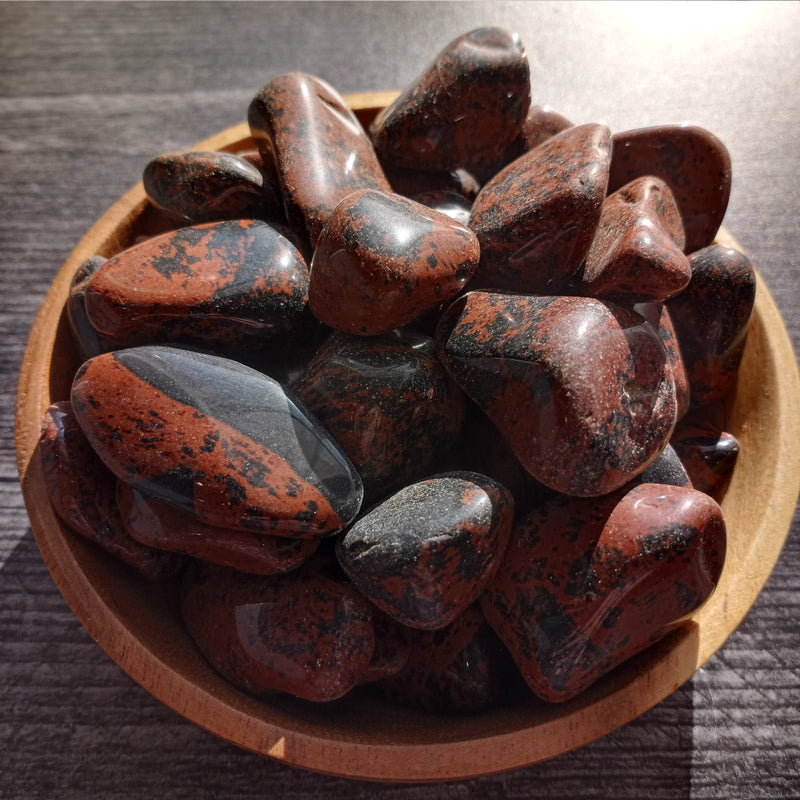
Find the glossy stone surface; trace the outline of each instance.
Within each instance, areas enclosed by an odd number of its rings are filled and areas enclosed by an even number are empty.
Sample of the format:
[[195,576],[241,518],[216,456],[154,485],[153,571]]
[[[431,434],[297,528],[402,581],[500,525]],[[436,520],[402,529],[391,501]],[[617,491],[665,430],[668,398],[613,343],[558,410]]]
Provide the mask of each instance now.
[[590,497],[605,494],[632,480],[660,454],[672,433],[677,413],[674,384],[666,369],[664,349],[657,333],[639,313],[597,299],[576,297],[538,297],[473,291],[453,303],[442,318],[436,336],[440,358],[462,388],[493,421],[527,471],[547,487],[566,494]]
[[79,368],[72,387],[72,403],[79,421],[91,443],[108,467],[121,479],[184,510],[206,524],[274,535],[316,537],[335,532],[347,525],[359,511],[363,491],[359,475],[329,436],[272,378],[227,359],[169,347],[151,346],[118,351],[93,358]]
[[455,296],[465,285],[476,269],[480,255],[477,238],[470,230],[448,217],[400,195],[365,190],[352,193],[338,205],[329,218],[319,238],[312,262],[309,290],[309,305],[316,318],[333,328],[361,335],[377,335],[408,323],[425,311]]
[[130,536],[124,528],[115,500],[116,478],[103,464],[91,447],[78,422],[68,401],[61,401],[51,406],[45,414],[38,449],[45,481],[53,508],[57,515],[69,528],[129,565],[148,578],[170,577],[177,572],[182,563],[180,558],[141,544]]
[[552,703],[569,700],[617,665],[665,635],[706,600],[719,580],[725,552],[726,534],[721,510],[714,500],[701,492],[680,487],[646,484],[634,488],[618,501],[616,495],[596,501],[562,499],[537,509],[513,530],[504,562],[480,600],[487,619],[509,649],[529,686],[539,697]]
[[494,707],[509,699],[521,682],[508,652],[489,625],[477,604],[472,604],[456,620],[445,628],[435,631],[409,631],[410,653],[406,666],[395,675],[382,681],[380,685],[387,697],[396,702],[436,713],[473,713]]
[[335,331],[320,348],[291,388],[322,424],[346,454],[362,477],[367,502],[372,502],[425,475],[436,457],[453,446],[461,430],[466,399],[437,359],[431,338],[408,329],[373,337],[359,337]]
[[629,303],[666,300],[684,290],[691,277],[689,262],[683,251],[685,238],[681,218],[669,187],[660,178],[642,177],[627,184],[612,194],[604,201],[597,232],[579,274],[578,291],[588,296],[603,297]]
[[692,277],[687,289],[668,303],[686,368],[691,390],[691,403],[696,406],[708,405],[726,396],[735,386],[746,340],[749,323],[755,299],[756,279],[755,271],[747,257],[735,249],[719,245],[713,245],[692,254],[690,258]]
[[181,611],[188,630],[198,648],[212,666],[236,687],[255,695],[285,692],[310,701],[323,702],[341,697],[358,683],[368,667],[375,646],[370,605],[352,586],[306,566],[285,576],[273,577],[246,575],[221,567],[206,565],[203,569],[190,573],[183,585]]
[[252,134],[266,165],[273,165],[282,191],[287,219],[294,230],[305,230],[313,247],[327,218],[339,202],[352,192],[361,189],[374,189],[389,192],[391,188],[378,161],[369,138],[352,112],[337,91],[321,79],[302,73],[288,73],[274,79],[257,93],[249,107],[248,120]]
[[73,277],[66,306],[71,329],[79,352],[80,361],[114,348],[119,345],[108,337],[98,333],[91,323],[86,312],[85,300],[86,288],[92,276],[106,263],[107,259],[102,256],[96,255],[88,258],[80,264]]
[[513,518],[513,498],[505,488],[485,476],[463,472],[438,475],[404,488],[364,514],[337,540],[336,553],[342,567],[353,582],[378,608],[393,619],[412,628],[430,630],[445,627],[479,596],[502,558]]
[[687,418],[679,423],[671,439],[671,445],[679,455],[689,475],[695,488],[710,495],[718,500],[723,496],[736,462],[740,448],[737,439],[731,434],[720,430],[710,422]]
[[729,199],[732,176],[730,155],[722,142],[709,131],[695,125],[665,125],[617,133],[612,138],[612,156],[608,192],[612,193],[636,178],[644,176],[655,176],[665,181],[672,192],[682,217],[685,233],[685,252],[690,253],[711,244],[723,220]]
[[217,564],[231,567],[242,572],[265,575],[280,574],[296,569],[317,550],[318,540],[274,536],[206,525],[178,508],[144,493],[128,484],[120,481],[117,486],[116,499],[122,521],[128,533],[143,545],[161,550],[180,553]]
[[301,254],[279,230],[264,222],[252,220],[233,220],[188,227],[149,239],[114,256],[91,276],[85,290],[86,309],[90,322],[99,333],[130,345],[168,342],[223,347],[256,346],[265,339],[293,331],[303,323],[308,289],[308,268]]
[[456,38],[441,51],[430,66],[388,108],[381,112],[369,128],[376,149],[383,159],[396,165],[433,171],[439,171],[484,164],[496,158],[518,133],[530,105],[530,72],[527,57],[517,35],[503,28],[489,27],[474,30]]
[[472,205],[471,202],[459,194],[451,191],[433,191],[415,195],[412,199],[421,204],[429,207],[436,211],[449,217],[464,227],[468,227]]
[[457,193],[470,201],[474,200],[481,188],[480,184],[472,174],[461,168],[444,172],[434,172],[385,164],[384,171],[395,193],[414,198],[419,194],[430,192],[445,191]]
[[565,290],[572,276],[582,264],[596,232],[607,187],[610,156],[610,130],[606,125],[587,124],[570,128],[551,138],[508,165],[485,185],[473,204],[470,226],[478,236],[481,249],[481,261],[473,287],[501,289],[522,293],[558,294]]

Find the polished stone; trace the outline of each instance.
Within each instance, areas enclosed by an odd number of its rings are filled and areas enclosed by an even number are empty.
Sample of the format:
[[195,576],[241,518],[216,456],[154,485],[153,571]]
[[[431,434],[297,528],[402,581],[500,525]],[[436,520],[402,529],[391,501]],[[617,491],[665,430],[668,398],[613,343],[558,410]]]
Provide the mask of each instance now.
[[739,442],[733,434],[719,430],[715,425],[707,421],[688,418],[679,422],[671,439],[671,444],[680,457],[689,475],[695,488],[708,494],[718,500],[724,495],[740,451]]

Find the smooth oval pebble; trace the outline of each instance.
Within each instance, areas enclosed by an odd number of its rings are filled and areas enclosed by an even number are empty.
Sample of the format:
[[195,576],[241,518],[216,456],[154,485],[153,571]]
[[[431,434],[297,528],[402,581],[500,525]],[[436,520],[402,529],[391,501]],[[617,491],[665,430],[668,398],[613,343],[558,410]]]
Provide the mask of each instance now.
[[169,347],[150,346],[106,353],[82,364],[71,388],[73,408],[94,449],[118,478],[178,507],[206,524],[285,536],[316,537],[339,531],[354,518],[360,507],[363,491],[360,477],[329,435],[279,384],[267,376],[228,359]]
[[330,327],[359,335],[374,336],[409,323],[425,311],[455,296],[472,276],[479,261],[479,242],[471,231],[445,215],[399,195],[363,190],[351,194],[338,205],[327,221],[317,243],[312,262],[309,290],[309,305],[315,316]]
[[489,478],[473,473],[460,472],[437,475],[404,488],[365,513],[336,541],[336,554],[343,569],[357,587],[385,614],[408,627],[429,630],[445,627],[479,596],[501,559],[513,519],[513,499],[507,489]]

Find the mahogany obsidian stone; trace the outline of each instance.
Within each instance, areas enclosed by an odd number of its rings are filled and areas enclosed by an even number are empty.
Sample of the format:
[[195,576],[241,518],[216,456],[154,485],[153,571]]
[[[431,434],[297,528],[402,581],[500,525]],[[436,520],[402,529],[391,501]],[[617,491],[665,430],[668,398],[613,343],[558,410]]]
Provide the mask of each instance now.
[[377,337],[359,337],[335,331],[320,348],[292,386],[293,391],[313,413],[350,459],[363,479],[366,501],[373,502],[428,473],[433,460],[452,447],[460,433],[464,415],[465,397],[438,361],[431,338],[407,328]]
[[260,90],[249,105],[248,118],[251,131],[265,164],[274,167],[282,192],[287,219],[294,230],[306,230],[313,248],[328,216],[342,199],[357,189],[373,189],[390,192],[391,188],[383,172],[368,136],[339,93],[324,81],[304,73],[289,73],[276,78]]
[[712,243],[724,217],[730,195],[732,175],[730,155],[722,142],[707,130],[693,125],[666,125],[617,133],[612,138],[612,156],[608,190],[611,194],[637,177],[654,176],[664,180],[672,192],[682,217],[685,234],[685,253],[691,253]]
[[312,262],[308,303],[315,316],[330,327],[366,336],[383,333],[410,322],[425,311],[455,296],[465,285],[476,269],[480,255],[477,238],[470,230],[444,215],[402,196],[369,190],[352,193],[339,204],[328,219],[318,240]]
[[213,667],[236,687],[255,695],[285,692],[310,701],[323,702],[341,697],[361,681],[368,670],[374,647],[372,612],[369,602],[350,585],[314,568],[309,564],[284,576],[248,575],[210,564],[189,572],[183,583],[181,609],[184,621],[199,650]]
[[264,339],[293,331],[304,321],[308,286],[308,268],[301,254],[281,232],[265,222],[250,219],[209,223],[172,231],[130,247],[107,261],[91,276],[85,290],[85,306],[90,322],[99,333],[130,345],[166,342],[228,347],[260,344]]
[[595,299],[576,297],[538,297],[473,291],[453,303],[441,319],[435,338],[442,361],[464,390],[492,420],[524,466],[540,483],[565,494],[588,496],[603,495],[627,483],[656,459],[667,443],[676,422],[677,409],[672,374],[666,370],[664,349],[657,332],[637,312]]
[[605,125],[587,124],[566,129],[520,157],[502,170],[483,187],[473,204],[470,225],[478,237],[481,249],[481,262],[472,286],[500,289],[524,293],[558,294],[563,292],[585,258],[596,232],[607,187],[610,156],[610,129]]
[[118,351],[93,358],[80,366],[72,387],[72,403],[80,423],[94,449],[117,476],[145,492],[171,503],[209,525],[284,536],[319,537],[344,528],[359,511],[363,489],[358,474],[324,429],[274,380],[245,366],[223,358],[167,347],[151,346]]
[[617,494],[591,501],[562,498],[533,511],[512,533],[504,561],[480,600],[487,619],[507,646],[531,689],[544,700],[557,703],[574,697],[606,672],[665,635],[709,597],[718,581],[724,559],[726,536],[721,510],[713,499],[693,489],[642,483],[620,498]]
[[475,177],[464,169],[458,169],[445,172],[436,172],[400,167],[384,164],[384,171],[395,193],[414,198],[419,194],[444,191],[456,193],[471,203],[477,195],[481,187]]
[[671,439],[671,445],[680,457],[695,488],[719,500],[727,486],[739,453],[739,443],[732,434],[719,430],[709,422],[687,418],[678,423]]
[[513,519],[513,499],[506,489],[491,479],[474,473],[457,472],[438,475],[405,487],[364,514],[336,541],[336,554],[343,569],[357,587],[382,611],[393,619],[412,628],[430,630],[445,627],[479,596],[501,559]]
[[450,191],[432,191],[413,196],[415,201],[449,217],[465,227],[468,227],[472,204],[460,194]]
[[91,278],[108,260],[102,256],[96,255],[88,258],[79,265],[72,279],[66,306],[71,329],[79,351],[80,361],[117,347],[118,343],[113,342],[110,338],[97,332],[89,320],[86,311],[85,300],[86,288]]
[[148,578],[168,577],[176,573],[183,563],[179,557],[139,543],[126,532],[115,499],[116,478],[104,465],[91,447],[76,418],[68,401],[61,401],[52,405],[45,413],[38,450],[42,465],[44,481],[53,509],[57,515],[70,529],[98,545]]
[[421,76],[387,108],[379,114],[369,128],[376,150],[385,161],[401,166],[432,171],[444,171],[461,167],[470,168],[492,162],[517,135],[530,105],[530,72],[527,58],[517,35],[503,28],[488,27],[474,30],[459,37],[445,47]]

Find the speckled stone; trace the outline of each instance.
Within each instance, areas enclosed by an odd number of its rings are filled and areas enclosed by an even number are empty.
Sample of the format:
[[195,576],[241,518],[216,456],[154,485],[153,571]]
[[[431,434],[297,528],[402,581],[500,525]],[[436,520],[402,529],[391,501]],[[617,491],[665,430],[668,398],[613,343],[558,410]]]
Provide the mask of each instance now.
[[613,137],[611,166],[608,190],[611,194],[634,179],[644,176],[655,176],[665,181],[672,192],[682,217],[685,233],[685,252],[690,253],[711,244],[723,220],[729,199],[732,176],[730,155],[722,142],[707,130],[693,125],[666,125],[617,133]]
[[37,450],[41,461],[44,480],[54,512],[72,531],[93,542],[115,557],[126,563],[148,578],[167,578],[177,573],[183,561],[178,557],[141,544],[130,536],[124,528],[115,500],[116,479],[92,449],[77,420],[68,401],[61,401],[51,406],[45,413],[41,435]]
[[567,288],[570,279],[582,264],[596,232],[606,191],[610,156],[610,129],[605,125],[588,124],[569,128],[512,162],[484,186],[473,204],[470,226],[478,236],[481,249],[481,262],[472,286],[507,290],[522,293],[558,294]]
[[642,483],[618,500],[616,495],[592,501],[562,498],[535,511],[514,529],[503,563],[480,600],[485,615],[513,656],[530,688],[541,698],[550,702],[565,702],[580,693],[605,673],[667,634],[706,600],[718,582],[724,558],[726,537],[722,511],[713,499],[695,489]]
[[705,406],[720,400],[735,388],[755,299],[756,285],[756,273],[747,257],[735,249],[720,245],[713,245],[692,254],[690,258],[692,277],[687,289],[668,303],[686,368],[691,390],[692,406]]
[[724,494],[736,463],[740,448],[737,440],[733,434],[722,431],[708,421],[687,418],[679,423],[671,439],[671,444],[680,457],[695,488],[719,500]]
[[85,290],[86,311],[93,327],[101,334],[130,345],[166,342],[208,346],[215,349],[258,345],[266,339],[298,330],[305,320],[309,270],[301,254],[279,230],[260,220],[233,220],[188,227],[160,235],[132,247],[111,258],[91,276]]
[[380,113],[369,128],[376,149],[384,160],[400,166],[435,171],[482,165],[495,159],[517,135],[530,105],[530,72],[527,58],[517,34],[502,28],[488,27],[477,29],[458,37],[443,49],[428,68],[390,106]]
[[272,378],[227,359],[169,347],[151,346],[118,351],[91,359],[79,369],[72,387],[72,405],[87,438],[108,467],[122,480],[178,507],[206,524],[260,533],[311,538],[335,532],[346,526],[359,511],[363,490],[358,474],[324,429]]
[[628,309],[592,298],[570,297],[538,297],[473,291],[453,303],[442,318],[436,336],[440,358],[462,388],[492,420],[524,466],[539,482],[561,493],[582,496],[603,495],[627,483],[648,466],[666,446],[676,420],[677,409],[673,379],[666,369],[664,349],[657,333],[642,316]]
[[579,293],[596,297],[604,297],[626,303],[662,301],[677,294],[688,285],[691,275],[689,263],[683,252],[685,238],[681,218],[669,187],[660,178],[642,177],[627,184],[612,194],[604,201],[597,232],[579,274],[577,285]]
[[448,217],[400,195],[365,190],[352,193],[338,205],[327,221],[317,243],[312,262],[309,290],[309,305],[315,316],[330,327],[356,334],[371,336],[386,332],[410,322],[425,311],[455,296],[465,285],[475,271],[480,254],[477,238],[471,231]]
[[426,475],[435,458],[453,446],[461,430],[464,414],[465,398],[437,359],[431,338],[407,328],[377,337],[359,337],[335,331],[320,348],[292,386],[292,390],[323,425],[353,463],[363,480],[366,500],[372,502]]
[[304,73],[289,73],[276,78],[260,90],[249,105],[248,120],[252,134],[265,163],[273,165],[283,194],[286,216],[293,230],[306,230],[312,246],[316,246],[316,241],[327,218],[340,201],[352,192],[361,189],[391,190],[368,136],[339,93],[324,81]]
[[183,584],[181,612],[191,637],[210,664],[234,686],[255,696],[284,692],[310,701],[323,702],[338,699],[359,683],[368,669],[374,646],[372,612],[368,602],[351,586],[309,566],[279,577],[247,575],[222,567],[207,565],[189,574]]
[[122,521],[128,533],[143,545],[161,550],[180,553],[217,564],[231,567],[242,572],[266,575],[281,574],[297,568],[316,551],[319,540],[281,537],[209,526],[168,503],[145,494],[132,486],[121,481],[117,484],[116,499]]
[[336,553],[342,567],[353,582],[378,608],[393,619],[411,628],[430,630],[445,627],[479,596],[501,559],[513,519],[513,498],[505,488],[488,478],[474,473],[450,473],[435,476],[404,488],[364,514],[337,540]]

